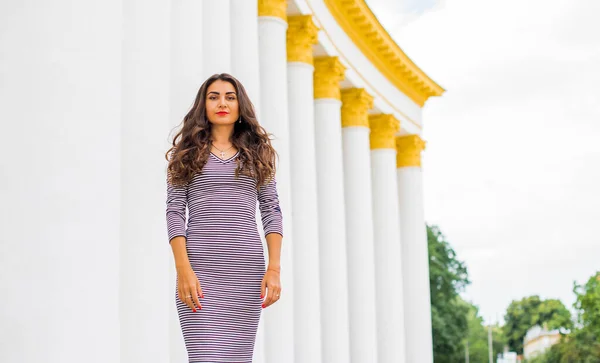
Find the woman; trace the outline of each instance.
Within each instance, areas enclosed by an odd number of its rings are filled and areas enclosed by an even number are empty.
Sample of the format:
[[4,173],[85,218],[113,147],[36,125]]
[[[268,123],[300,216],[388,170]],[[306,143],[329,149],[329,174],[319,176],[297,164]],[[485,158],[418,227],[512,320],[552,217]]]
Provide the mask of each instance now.
[[[280,299],[280,253],[282,238],[282,218],[274,175],[276,153],[265,130],[257,122],[253,106],[240,82],[229,74],[217,74],[207,79],[200,88],[191,111],[184,117],[182,129],[174,137],[172,148],[167,152],[168,169],[166,214],[169,238],[177,269],[177,307],[181,326],[190,362],[251,362],[257,327],[262,310]],[[262,244],[255,218],[257,200],[268,246],[269,262],[266,270]],[[186,205],[189,213],[186,230]]]

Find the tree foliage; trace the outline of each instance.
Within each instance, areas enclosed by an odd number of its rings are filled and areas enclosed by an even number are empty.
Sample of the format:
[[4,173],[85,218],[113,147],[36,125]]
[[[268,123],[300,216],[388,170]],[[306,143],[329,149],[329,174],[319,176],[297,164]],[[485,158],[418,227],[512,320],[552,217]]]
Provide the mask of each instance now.
[[600,345],[599,336],[585,329],[580,329],[563,338],[561,342],[551,347],[551,349],[538,361],[541,363],[569,363],[573,362],[582,363],[600,363]]
[[600,335],[600,272],[597,272],[594,276],[590,277],[585,285],[579,285],[575,283],[573,290],[577,297],[574,307],[578,312],[578,322],[591,332]]
[[458,260],[455,253],[437,226],[427,226],[427,230],[429,257],[429,263],[433,342],[434,348],[434,359],[436,363],[453,362],[459,361],[464,355],[463,343],[467,333],[467,315],[470,307],[460,299],[459,294],[469,282],[467,269],[463,262]]
[[578,314],[578,325],[570,334],[562,339],[561,342],[555,345],[542,357],[535,361],[541,363],[569,363],[573,362],[584,363],[600,363],[600,271],[588,280],[585,285],[574,285],[574,292],[577,297],[574,306]]
[[[427,226],[428,247],[429,251],[430,290],[431,294],[432,327],[434,351],[434,362],[439,363],[452,363],[464,361],[466,341],[469,342],[470,362],[488,362],[488,333],[476,306],[463,300],[459,295],[470,282],[468,278],[468,272],[464,263],[458,259],[455,252],[437,226]],[[498,327],[493,327],[493,340],[494,354],[501,351],[506,343],[502,330]]]
[[[478,310],[477,306],[469,304],[468,323],[468,330],[469,358],[470,362],[488,362],[488,333],[488,327],[484,326],[482,317],[479,316]],[[494,357],[499,353],[503,351],[504,346],[506,342],[504,335],[501,328],[497,326],[493,326],[492,331],[493,345],[492,343]]]
[[569,329],[573,326],[570,313],[561,301],[553,299],[543,300],[538,296],[530,296],[518,301],[512,301],[506,312],[504,330],[509,348],[519,354],[523,354],[523,341],[527,331],[532,327],[536,325],[544,326],[548,329],[558,329],[560,328]]

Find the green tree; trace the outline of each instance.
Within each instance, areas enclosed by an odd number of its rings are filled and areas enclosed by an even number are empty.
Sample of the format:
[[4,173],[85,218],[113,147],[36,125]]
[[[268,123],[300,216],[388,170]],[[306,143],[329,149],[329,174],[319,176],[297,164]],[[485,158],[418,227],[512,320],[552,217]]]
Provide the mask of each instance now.
[[478,308],[471,304],[468,315],[468,335],[467,339],[469,346],[469,360],[472,362],[487,362],[488,356],[488,335],[483,323],[483,319],[478,314]]
[[469,282],[467,269],[463,262],[458,260],[455,253],[437,226],[427,226],[427,230],[429,257],[430,287],[431,296],[432,328],[434,351],[434,359],[436,363],[457,362],[464,356],[464,340],[467,334],[467,316],[470,306],[460,299],[459,294]]
[[539,296],[530,296],[518,301],[512,301],[507,310],[505,317],[505,324],[503,329],[506,336],[509,348],[519,354],[523,354],[523,340],[527,331],[532,327],[536,325],[544,326],[549,329],[557,329],[562,328],[569,329],[573,326],[570,313],[562,303],[558,300],[551,299],[545,300],[541,300]]
[[574,284],[574,292],[577,298],[574,307],[577,311],[578,315],[578,326],[567,336],[562,338],[561,342],[555,345],[543,356],[535,363],[569,363],[573,362],[582,363],[600,363],[600,272],[597,273],[589,279],[585,285]]
[[[469,304],[469,312],[467,317],[468,323],[468,335],[467,339],[469,344],[469,358],[470,362],[488,362],[488,327],[483,324],[483,319],[479,315],[477,306]],[[502,329],[498,326],[492,326],[492,335],[493,341],[492,345],[493,349],[493,356],[495,357],[498,353],[502,352],[506,342]]]
[[585,285],[579,285],[575,282],[573,290],[577,297],[574,307],[578,312],[578,321],[583,327],[591,332],[600,336],[600,272],[597,272],[594,276],[590,277]]
[[579,329],[563,338],[561,342],[551,347],[551,349],[538,361],[541,363],[569,363],[573,362],[580,363],[600,363],[600,345],[599,336],[586,329]]

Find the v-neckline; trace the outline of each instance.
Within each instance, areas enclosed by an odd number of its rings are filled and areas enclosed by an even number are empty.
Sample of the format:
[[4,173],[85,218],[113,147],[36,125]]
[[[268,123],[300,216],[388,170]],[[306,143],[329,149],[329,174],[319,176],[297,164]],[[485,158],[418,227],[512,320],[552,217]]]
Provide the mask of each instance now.
[[222,159],[216,155],[211,151],[210,152],[211,155],[219,161],[224,163],[229,161],[233,159],[238,155],[240,151],[238,150],[236,153],[227,159]]

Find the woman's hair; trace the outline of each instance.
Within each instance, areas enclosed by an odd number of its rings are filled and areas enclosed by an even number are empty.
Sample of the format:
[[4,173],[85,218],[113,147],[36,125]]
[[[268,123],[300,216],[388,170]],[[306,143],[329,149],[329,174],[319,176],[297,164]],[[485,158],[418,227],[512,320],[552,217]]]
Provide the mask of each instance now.
[[240,152],[236,161],[237,165],[235,172],[236,179],[241,174],[255,178],[257,182],[257,190],[261,186],[268,183],[275,174],[277,153],[272,146],[268,133],[257,121],[254,108],[242,84],[234,77],[225,73],[213,75],[202,84],[198,92],[193,106],[183,120],[181,130],[174,136],[172,146],[167,152],[165,156],[169,162],[167,170],[169,182],[173,185],[184,185],[190,182],[195,173],[201,173],[208,159],[210,151],[212,125],[207,118],[205,106],[207,90],[212,83],[219,80],[231,83],[237,94],[241,123],[236,120],[231,140],[233,144]]

